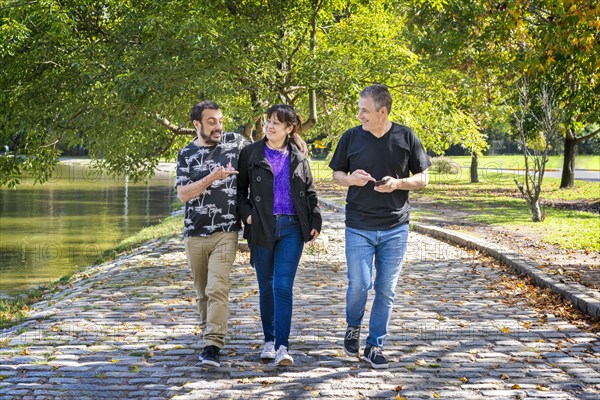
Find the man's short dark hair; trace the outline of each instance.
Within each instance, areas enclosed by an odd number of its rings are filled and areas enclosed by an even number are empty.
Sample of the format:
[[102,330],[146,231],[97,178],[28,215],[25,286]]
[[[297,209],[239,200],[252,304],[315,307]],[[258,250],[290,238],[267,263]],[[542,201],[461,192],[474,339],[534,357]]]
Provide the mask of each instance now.
[[205,109],[220,110],[220,107],[214,102],[209,100],[205,100],[193,106],[190,116],[193,124],[194,119],[201,122],[202,114],[202,113]]
[[373,101],[376,111],[379,111],[382,107],[386,107],[388,114],[391,112],[392,102],[392,98],[387,86],[379,84],[374,84],[363,89],[360,93],[360,97],[364,98],[369,96]]

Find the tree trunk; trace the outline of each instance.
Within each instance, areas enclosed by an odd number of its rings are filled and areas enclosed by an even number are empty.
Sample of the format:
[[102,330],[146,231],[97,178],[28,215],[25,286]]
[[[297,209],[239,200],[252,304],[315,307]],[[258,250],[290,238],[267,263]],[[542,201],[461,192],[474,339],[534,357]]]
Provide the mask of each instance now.
[[252,107],[254,112],[255,118],[251,123],[252,123],[254,130],[254,139],[257,141],[261,140],[264,136],[263,125],[263,121],[262,114],[266,111],[262,109],[257,92],[254,90],[250,94]]
[[255,122],[255,133],[256,141],[261,140],[264,136],[264,119],[261,115]]
[[560,188],[574,188],[574,165],[576,154],[577,141],[574,135],[569,132],[565,135],[564,148],[564,156],[562,174]]
[[250,121],[245,124],[244,129],[243,135],[251,141],[253,140],[252,135],[253,128],[254,126],[253,121]]
[[532,212],[532,221],[535,222],[539,222],[543,221],[544,218],[540,207],[540,203],[539,199],[534,202],[529,203],[531,214]]
[[[316,89],[310,89],[308,93],[309,97],[309,117],[302,125],[302,133],[306,132],[314,126],[317,122],[317,106]],[[316,45],[317,23],[317,17],[319,6],[319,0],[313,0],[314,12],[311,18],[311,26],[310,49],[311,54],[314,60],[316,56]]]
[[471,160],[470,175],[471,183],[477,183],[479,182],[478,175],[478,157],[477,153],[473,153],[472,156]]

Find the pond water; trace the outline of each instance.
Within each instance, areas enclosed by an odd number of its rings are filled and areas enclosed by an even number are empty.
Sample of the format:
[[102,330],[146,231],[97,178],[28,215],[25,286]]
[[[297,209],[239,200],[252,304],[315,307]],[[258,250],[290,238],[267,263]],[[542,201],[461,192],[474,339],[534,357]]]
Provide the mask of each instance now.
[[156,223],[171,213],[170,205],[175,197],[174,184],[174,174],[166,168],[147,183],[131,183],[124,179],[99,176],[83,163],[60,164],[49,183],[35,184],[26,180],[15,189],[0,188],[0,296],[10,295],[44,283],[48,283],[93,263],[102,252],[143,228]]

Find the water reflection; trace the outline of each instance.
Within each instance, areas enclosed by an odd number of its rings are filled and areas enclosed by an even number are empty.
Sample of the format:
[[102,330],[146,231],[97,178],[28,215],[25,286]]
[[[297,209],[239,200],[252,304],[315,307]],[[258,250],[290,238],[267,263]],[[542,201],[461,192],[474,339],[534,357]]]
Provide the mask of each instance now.
[[170,204],[174,197],[174,178],[171,172],[160,173],[148,183],[134,184],[122,178],[115,179],[97,174],[90,169],[80,165],[62,165],[50,182],[40,185],[25,182],[15,190],[0,187],[0,295],[14,293],[27,288],[52,281],[83,266],[91,264],[102,251],[142,228],[155,223],[170,214]]

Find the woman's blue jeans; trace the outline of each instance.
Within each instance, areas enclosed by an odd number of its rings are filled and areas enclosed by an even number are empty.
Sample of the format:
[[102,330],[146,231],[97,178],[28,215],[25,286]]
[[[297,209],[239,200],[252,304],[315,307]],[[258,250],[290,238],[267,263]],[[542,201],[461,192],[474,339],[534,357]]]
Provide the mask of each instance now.
[[255,267],[258,280],[261,318],[265,341],[275,341],[276,350],[282,345],[289,347],[289,337],[291,325],[293,302],[293,285],[298,265],[303,251],[304,243],[301,228],[296,215],[276,215],[274,219],[274,242],[270,247],[252,246]]
[[[401,271],[403,260],[405,255],[408,236],[408,222],[392,229],[381,231],[374,231],[362,230],[346,227],[346,257],[348,269],[348,285],[346,301],[346,316],[347,324],[354,327],[361,326],[365,310],[369,290],[374,286],[375,294],[371,311],[369,326],[369,334],[366,340],[367,346],[376,346],[383,347],[383,342],[388,330],[388,326],[391,316],[394,301],[396,284]],[[375,278],[373,286],[373,264],[375,268]]]

